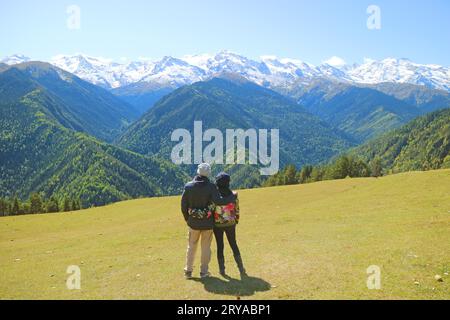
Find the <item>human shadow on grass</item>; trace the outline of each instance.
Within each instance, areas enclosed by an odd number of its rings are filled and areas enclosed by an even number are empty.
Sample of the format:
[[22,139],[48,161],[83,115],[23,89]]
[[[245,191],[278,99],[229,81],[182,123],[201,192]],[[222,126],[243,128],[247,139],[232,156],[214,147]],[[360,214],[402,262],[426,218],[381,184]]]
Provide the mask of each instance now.
[[235,296],[251,296],[258,292],[267,291],[271,289],[271,284],[264,280],[260,278],[248,276],[244,277],[240,280],[229,277],[228,276],[223,279],[211,276],[207,278],[202,279],[198,278],[193,278],[194,281],[200,282],[203,284],[206,291],[216,294]]

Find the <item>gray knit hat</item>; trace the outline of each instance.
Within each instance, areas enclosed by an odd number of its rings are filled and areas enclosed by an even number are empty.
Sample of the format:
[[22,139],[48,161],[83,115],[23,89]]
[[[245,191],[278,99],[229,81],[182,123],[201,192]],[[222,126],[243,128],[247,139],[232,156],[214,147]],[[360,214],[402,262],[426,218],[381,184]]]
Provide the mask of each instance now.
[[209,177],[211,174],[211,168],[209,164],[207,163],[202,163],[198,165],[197,174],[205,177]]

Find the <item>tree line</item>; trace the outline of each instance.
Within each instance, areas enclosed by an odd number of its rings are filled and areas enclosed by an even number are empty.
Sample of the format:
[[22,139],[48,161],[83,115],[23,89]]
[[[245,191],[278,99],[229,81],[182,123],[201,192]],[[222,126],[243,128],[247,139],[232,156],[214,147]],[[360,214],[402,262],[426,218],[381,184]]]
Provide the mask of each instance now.
[[[343,179],[347,177],[378,177],[382,175],[383,171],[380,158],[375,158],[368,163],[361,159],[353,156],[344,155],[329,164],[316,166],[308,165],[303,166],[300,170],[296,169],[295,165],[290,164],[276,174],[268,178],[263,184],[264,187],[286,185],[301,184],[327,180]],[[0,198],[0,216],[6,216],[28,214],[51,213],[81,210],[83,207],[80,200],[66,196],[62,200],[58,200],[55,196],[45,199],[38,193],[33,193],[28,200],[22,202],[19,197],[15,196],[11,198]]]
[[77,199],[66,197],[60,201],[55,197],[53,196],[47,199],[43,198],[39,193],[33,193],[28,200],[22,201],[19,197],[15,196],[11,198],[0,198],[0,216],[7,216],[28,214],[51,213],[72,211],[81,210],[82,208],[81,201]]
[[343,179],[347,177],[378,177],[382,175],[383,171],[380,158],[375,158],[370,162],[368,163],[359,158],[345,155],[338,158],[330,164],[314,166],[310,165],[305,165],[299,170],[296,169],[295,165],[290,164],[276,174],[268,178],[262,185],[266,187],[284,185],[301,184],[327,180]]

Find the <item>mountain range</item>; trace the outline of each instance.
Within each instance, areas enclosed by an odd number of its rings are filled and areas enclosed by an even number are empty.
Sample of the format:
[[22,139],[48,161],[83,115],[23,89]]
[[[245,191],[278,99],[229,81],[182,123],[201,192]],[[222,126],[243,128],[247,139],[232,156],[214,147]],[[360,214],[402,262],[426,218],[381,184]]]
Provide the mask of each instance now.
[[[70,56],[59,55],[51,59],[50,63],[87,81],[109,90],[125,102],[134,107],[138,114],[142,115],[164,96],[183,86],[192,84],[199,81],[205,81],[224,74],[236,74],[254,83],[295,99],[307,108],[312,109],[306,102],[316,105],[321,101],[312,101],[316,93],[306,94],[306,89],[317,87],[318,79],[326,83],[337,84],[336,88],[353,86],[352,92],[359,93],[363,91],[353,87],[369,87],[393,98],[421,109],[420,111],[414,110],[402,115],[391,113],[392,108],[371,100],[369,104],[379,109],[368,122],[376,122],[385,117],[389,118],[388,125],[375,125],[362,123],[361,128],[346,130],[351,134],[356,134],[356,139],[364,140],[374,136],[384,130],[404,123],[414,115],[450,106],[450,69],[445,67],[432,64],[425,65],[412,62],[406,59],[396,59],[390,58],[379,61],[367,60],[362,64],[347,65],[337,58],[317,66],[294,59],[282,59],[272,56],[262,56],[258,61],[227,51],[222,51],[216,54],[187,55],[181,58],[166,56],[159,60],[142,60],[125,63],[118,63],[109,59],[92,57],[81,54]],[[10,65],[31,60],[21,54],[3,58],[3,62]],[[345,130],[349,124],[345,115],[334,126]],[[354,99],[350,94],[343,99],[343,103],[360,104],[356,93]],[[358,116],[352,115],[352,122],[359,121]],[[376,96],[384,101],[388,99],[372,92]],[[385,106],[388,110],[379,110]],[[329,117],[324,118],[329,121]]]
[[353,141],[342,132],[334,129],[325,122],[308,112],[293,100],[245,79],[224,75],[223,77],[195,83],[178,89],[161,99],[145,114],[125,131],[117,141],[118,145],[142,154],[151,155],[158,155],[169,158],[174,143],[170,141],[171,132],[179,128],[183,128],[193,133],[194,121],[202,121],[204,130],[215,128],[225,133],[225,129],[261,129],[280,128],[280,160],[281,164],[293,163],[299,166],[309,163],[315,163],[324,161],[353,145]]
[[[298,62],[264,57],[264,62],[257,62],[226,52],[213,57],[205,55],[177,59],[168,57],[153,65],[152,72],[141,78],[138,72],[121,77],[119,72],[101,78],[90,72],[94,63],[99,69],[113,65],[118,70],[125,67],[148,71],[149,61],[134,66],[117,64],[101,59],[86,58],[81,65],[78,59],[58,58],[73,66],[72,73],[47,62],[33,62],[22,56],[11,57],[0,64],[0,196],[12,196],[16,194],[25,199],[33,192],[40,192],[47,197],[53,195],[60,199],[66,196],[81,198],[83,205],[98,205],[130,198],[178,193],[184,183],[193,172],[193,166],[175,166],[170,161],[170,151],[174,144],[170,139],[170,133],[178,128],[191,129],[195,121],[202,121],[204,129],[280,129],[280,169],[288,164],[302,165],[323,163],[361,143],[361,156],[369,159],[372,151],[385,160],[386,165],[398,170],[422,168],[436,168],[448,155],[448,129],[446,111],[435,111],[442,117],[428,125],[415,118],[433,111],[450,107],[449,92],[421,84],[388,82],[374,83],[358,83],[343,79],[351,68],[324,66],[316,67]],[[216,166],[216,170],[226,170],[233,175],[233,187],[254,187],[262,182],[257,167],[245,165]],[[93,77],[85,80],[75,74],[81,70]],[[319,69],[329,76],[316,76]],[[384,157],[383,151],[397,149]],[[267,79],[261,82],[260,74],[265,74]],[[115,89],[108,83],[118,81]],[[391,136],[382,136],[387,132],[393,132]],[[153,107],[147,104],[151,98]]]
[[[118,63],[109,59],[92,57],[84,54],[72,55],[59,55],[54,57],[48,62],[76,75],[85,80],[109,89],[122,87],[139,82],[152,83],[161,86],[170,86],[177,87],[209,78],[217,73],[228,72],[237,73],[251,81],[263,86],[272,88],[288,86],[299,80],[307,82],[318,77],[327,78],[344,82],[353,83],[374,84],[386,82],[416,84],[435,89],[450,90],[450,68],[434,64],[419,64],[406,59],[389,58],[379,61],[366,59],[364,63],[350,65],[334,63],[329,61],[317,66],[296,59],[280,58],[273,56],[263,56],[258,60],[249,59],[241,55],[224,50],[216,54],[189,55],[179,58],[167,56],[157,60],[142,60],[125,63]],[[24,55],[12,55],[0,61],[10,65],[32,60]]]

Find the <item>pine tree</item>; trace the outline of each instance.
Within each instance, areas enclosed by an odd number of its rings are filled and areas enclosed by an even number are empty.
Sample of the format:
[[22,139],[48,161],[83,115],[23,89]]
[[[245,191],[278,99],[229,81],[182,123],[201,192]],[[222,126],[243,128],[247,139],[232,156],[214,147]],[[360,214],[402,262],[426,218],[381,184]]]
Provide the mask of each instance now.
[[276,185],[279,186],[284,185],[285,183],[285,179],[284,170],[280,170],[276,176]]
[[54,196],[53,197],[52,195],[47,203],[47,212],[52,213],[59,212],[59,207],[58,202]]
[[30,213],[34,214],[37,213],[43,213],[43,202],[40,194],[36,193],[33,193],[30,197]]
[[63,211],[66,212],[71,211],[70,201],[68,197],[66,197],[64,198]]
[[5,199],[7,208],[6,207],[7,215],[12,215],[12,200],[9,198],[7,198]]
[[370,170],[368,165],[367,164],[367,163],[360,159],[353,159],[350,165],[351,166],[350,171],[351,171],[350,174],[351,177],[366,177],[370,176]]
[[318,181],[322,181],[324,177],[324,170],[320,167],[314,167],[311,172],[311,181],[315,182]]
[[29,202],[23,202],[22,205],[21,213],[22,212],[25,214],[29,214],[31,213],[30,204]]
[[311,173],[313,169],[314,168],[310,165],[304,165],[298,175],[297,179],[299,183],[305,183],[309,181],[311,177]]
[[16,215],[20,214],[20,205],[19,200],[17,196],[15,196],[12,203],[11,209],[11,213],[12,215]]
[[8,205],[6,200],[2,198],[0,198],[0,216],[4,216],[8,215],[7,208],[8,210]]
[[268,178],[267,179],[263,184],[264,187],[271,187],[276,185],[276,180],[275,175],[272,175]]
[[377,157],[373,159],[371,163],[371,169],[372,177],[380,177],[382,174],[382,170],[381,159],[378,157]]
[[72,202],[72,210],[74,211],[82,209],[80,208],[80,204],[78,200],[73,199]]
[[334,179],[341,179],[345,178],[350,175],[350,159],[346,156],[342,156],[336,160],[335,164],[331,167],[330,176],[329,178]]
[[284,171],[284,185],[291,185],[296,184],[296,170],[295,166],[291,164],[286,167]]

